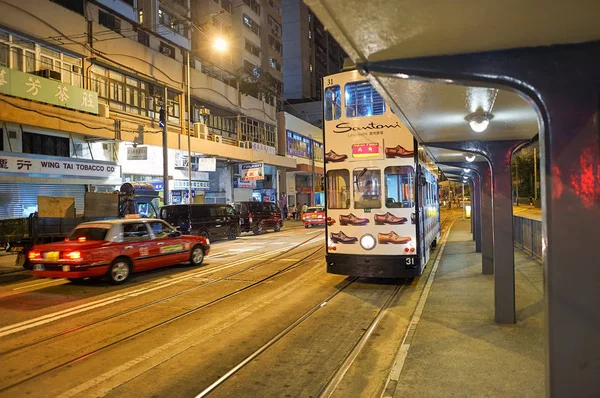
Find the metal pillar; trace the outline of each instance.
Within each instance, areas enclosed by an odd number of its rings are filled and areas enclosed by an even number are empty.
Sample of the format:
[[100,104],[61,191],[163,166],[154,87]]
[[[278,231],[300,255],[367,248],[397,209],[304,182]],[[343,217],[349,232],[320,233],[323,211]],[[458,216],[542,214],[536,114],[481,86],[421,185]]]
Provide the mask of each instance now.
[[586,43],[497,51],[484,53],[408,59],[379,64],[373,63],[360,67],[372,72],[403,73],[424,78],[452,78],[454,82],[478,80],[479,85],[507,86],[528,96],[541,115],[540,148],[541,157],[542,239],[545,275],[546,329],[547,333],[546,356],[546,395],[552,397],[572,396],[600,396],[600,384],[597,377],[600,366],[600,344],[597,337],[600,329],[600,314],[596,308],[600,298],[598,283],[600,276],[596,247],[598,243],[597,229],[600,224],[600,206],[598,200],[600,189],[600,152],[597,121],[599,116],[598,99],[600,95],[600,41]]

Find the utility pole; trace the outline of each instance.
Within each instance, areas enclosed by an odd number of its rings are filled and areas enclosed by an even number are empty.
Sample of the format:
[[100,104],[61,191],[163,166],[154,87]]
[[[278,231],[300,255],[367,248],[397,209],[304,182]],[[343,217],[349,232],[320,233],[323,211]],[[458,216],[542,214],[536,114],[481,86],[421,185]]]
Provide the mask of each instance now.
[[466,217],[465,210],[464,191],[464,181],[462,184],[462,205],[463,217],[463,221]]
[[169,185],[168,162],[168,133],[167,129],[168,119],[168,90],[165,85],[164,90],[163,126],[162,125],[163,133],[163,138],[162,142],[163,146],[163,184],[164,204],[166,205],[170,204],[169,197]]
[[191,128],[192,130],[191,121],[191,99],[190,72],[190,51],[187,51],[186,79],[187,87],[187,104],[188,126],[187,147],[188,145],[188,204],[192,204],[192,167],[191,144]]
[[516,179],[516,205],[519,206],[519,184],[520,184],[518,172],[518,159],[519,158],[515,157],[515,161]]

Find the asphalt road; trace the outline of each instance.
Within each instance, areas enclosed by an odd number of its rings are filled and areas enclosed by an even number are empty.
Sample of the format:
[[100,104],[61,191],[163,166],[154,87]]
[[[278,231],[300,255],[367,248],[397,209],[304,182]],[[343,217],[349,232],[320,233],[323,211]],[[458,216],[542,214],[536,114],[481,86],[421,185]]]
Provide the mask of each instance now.
[[[235,241],[211,242],[212,250],[202,267],[194,268],[184,265],[136,274],[126,285],[112,286],[105,282],[77,284],[64,280],[34,278],[26,271],[0,275],[0,397],[31,396],[105,396],[124,397],[155,396],[188,397],[203,394],[214,396],[317,396],[328,384],[379,313],[384,317],[337,385],[333,396],[379,396],[427,275],[402,286],[400,281],[360,280],[325,273],[323,228],[303,229],[299,224],[278,233],[270,232],[260,236],[245,235]],[[389,302],[389,308],[381,314],[384,303]]]

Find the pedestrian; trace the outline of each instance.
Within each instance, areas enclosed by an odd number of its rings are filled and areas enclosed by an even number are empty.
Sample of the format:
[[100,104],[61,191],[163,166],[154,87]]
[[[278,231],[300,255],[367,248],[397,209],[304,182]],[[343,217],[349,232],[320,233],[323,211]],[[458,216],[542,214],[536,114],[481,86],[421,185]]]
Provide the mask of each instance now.
[[534,204],[534,200],[533,196],[530,195],[529,202],[530,200],[530,205],[532,208]]
[[288,209],[287,204],[284,204],[283,209],[283,218],[287,220],[288,216]]
[[307,204],[305,202],[302,207],[301,213],[300,216],[300,220],[304,219],[303,218],[303,215],[307,212],[308,208]]
[[293,204],[290,208],[290,215],[292,220],[295,220],[296,212],[296,206],[294,205]]

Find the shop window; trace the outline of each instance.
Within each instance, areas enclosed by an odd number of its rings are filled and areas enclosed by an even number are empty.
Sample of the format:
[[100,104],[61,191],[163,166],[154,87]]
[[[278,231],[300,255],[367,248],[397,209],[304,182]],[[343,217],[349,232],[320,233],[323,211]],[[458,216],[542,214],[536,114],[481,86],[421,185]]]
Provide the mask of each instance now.
[[341,90],[339,85],[328,87],[325,90],[325,120],[330,121],[339,119],[341,116]]
[[287,134],[287,153],[293,155],[306,158],[311,158],[311,140],[290,130],[286,130]]
[[327,204],[329,209],[348,209],[350,206],[350,175],[348,170],[332,170],[327,172]]
[[412,166],[391,166],[384,169],[386,192],[385,206],[388,208],[410,208],[414,207],[414,170]]
[[323,144],[319,143],[320,142],[313,141],[313,152],[315,161],[320,162],[324,162],[324,153]]
[[23,132],[22,141],[22,149],[23,153],[35,154],[53,156],[66,157],[70,157],[70,142],[69,138],[45,135],[33,133]]
[[372,86],[369,82],[365,81],[360,82],[356,82],[345,84],[346,116],[349,117],[363,117],[368,116],[381,115],[385,113],[385,103],[382,98]]
[[354,193],[354,207],[357,209],[364,209],[368,208],[375,209],[381,208],[381,174],[380,170],[375,169],[360,168],[362,169],[355,169],[353,173]]

